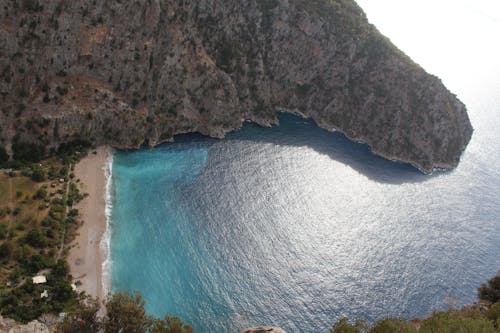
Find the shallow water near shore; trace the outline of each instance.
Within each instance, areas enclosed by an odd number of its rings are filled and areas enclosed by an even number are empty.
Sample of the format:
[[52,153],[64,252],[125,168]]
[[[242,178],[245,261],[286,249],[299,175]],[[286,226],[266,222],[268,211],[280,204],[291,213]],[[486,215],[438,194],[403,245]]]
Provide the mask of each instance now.
[[[463,305],[475,300],[476,288],[500,269],[500,153],[500,78],[499,52],[484,44],[482,49],[487,56],[480,62],[452,49],[446,64],[427,64],[425,57],[417,59],[425,68],[430,67],[467,104],[475,133],[459,167],[451,171],[438,171],[427,177],[411,166],[387,161],[372,155],[367,146],[350,142],[338,133],[329,133],[298,117],[283,114],[279,127],[264,129],[250,123],[221,141],[193,135],[177,136],[176,143],[132,152],[115,152],[113,161],[111,227],[111,282],[113,290],[139,290],[147,302],[147,309],[158,316],[177,315],[195,326],[197,332],[238,332],[243,328],[258,325],[277,325],[290,332],[327,332],[336,319],[345,316],[376,320],[387,316],[404,317],[424,316],[433,310]],[[477,30],[483,35],[496,36],[500,23],[490,22],[487,31]],[[484,16],[471,14],[470,21],[482,20]],[[481,53],[472,36],[470,42]],[[463,77],[454,70],[460,66]]]

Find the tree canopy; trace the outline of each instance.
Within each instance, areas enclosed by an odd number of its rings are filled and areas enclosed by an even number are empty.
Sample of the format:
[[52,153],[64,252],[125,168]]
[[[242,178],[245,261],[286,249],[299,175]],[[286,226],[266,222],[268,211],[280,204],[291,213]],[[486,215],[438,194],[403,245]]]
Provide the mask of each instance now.
[[121,292],[109,296],[105,303],[105,316],[99,316],[100,310],[100,306],[97,300],[90,298],[85,299],[76,310],[66,316],[65,320],[59,327],[59,333],[79,332],[84,333],[98,332],[107,333],[193,333],[194,329],[189,325],[183,323],[180,318],[167,316],[163,319],[156,318],[148,314],[145,309],[145,303],[140,293]]

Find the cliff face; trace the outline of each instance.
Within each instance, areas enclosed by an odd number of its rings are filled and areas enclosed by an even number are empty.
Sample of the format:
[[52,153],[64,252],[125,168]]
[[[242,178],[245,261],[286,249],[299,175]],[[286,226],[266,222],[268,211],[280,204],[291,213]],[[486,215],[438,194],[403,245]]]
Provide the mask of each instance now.
[[340,131],[353,140],[366,142],[377,155],[411,163],[428,172],[434,167],[455,168],[473,132],[464,105],[444,87],[438,78],[430,75],[399,51],[372,26],[368,24],[364,14],[353,0],[204,0],[72,1],[0,0],[0,73],[1,113],[0,144],[9,148],[12,141],[39,142],[52,147],[77,139],[124,148],[138,147],[144,143],[153,145],[170,140],[174,134],[196,132],[215,137],[223,137],[225,133],[240,127],[245,119],[264,125],[275,124],[277,111],[294,112],[313,119],[321,128]]
[[11,319],[4,319],[0,314],[0,333],[47,333],[56,332],[57,319],[49,316],[46,316],[37,320],[32,321],[27,324],[20,324]]

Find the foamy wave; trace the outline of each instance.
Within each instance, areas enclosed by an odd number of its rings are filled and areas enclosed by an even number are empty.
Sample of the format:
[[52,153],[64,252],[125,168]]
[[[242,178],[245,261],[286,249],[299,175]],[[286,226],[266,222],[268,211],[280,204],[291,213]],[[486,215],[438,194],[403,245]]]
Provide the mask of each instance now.
[[103,296],[106,297],[111,290],[111,263],[110,252],[111,230],[110,226],[111,220],[112,205],[113,201],[112,184],[112,175],[113,157],[113,153],[114,152],[110,151],[105,165],[104,167],[104,171],[106,179],[105,200],[106,229],[101,240],[100,247],[102,255],[102,284]]

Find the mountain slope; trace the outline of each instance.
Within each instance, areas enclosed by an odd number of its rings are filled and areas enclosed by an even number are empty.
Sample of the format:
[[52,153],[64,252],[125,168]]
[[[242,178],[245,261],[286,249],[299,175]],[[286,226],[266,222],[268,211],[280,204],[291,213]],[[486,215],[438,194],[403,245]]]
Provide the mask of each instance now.
[[366,142],[375,153],[384,157],[411,163],[427,173],[436,167],[454,168],[473,133],[464,105],[444,87],[439,79],[428,74],[396,48],[371,25],[353,0],[203,0],[190,2],[179,0],[101,1],[37,0],[0,0],[0,92],[2,96],[0,142],[9,151],[12,142],[39,142],[50,147],[75,140],[84,140],[97,144],[107,143],[120,148],[138,147],[144,143],[152,145],[171,140],[174,134],[196,132],[215,137],[222,137],[229,131],[239,128],[245,119],[264,125],[275,124],[277,111],[294,112],[313,119],[322,128],[341,131],[353,140]]

